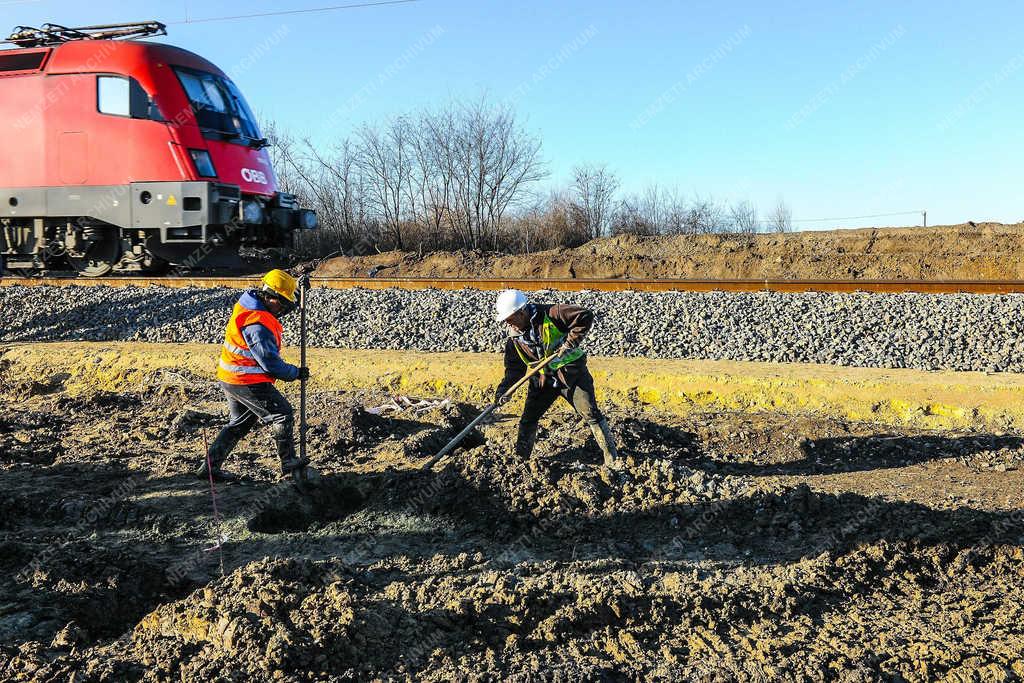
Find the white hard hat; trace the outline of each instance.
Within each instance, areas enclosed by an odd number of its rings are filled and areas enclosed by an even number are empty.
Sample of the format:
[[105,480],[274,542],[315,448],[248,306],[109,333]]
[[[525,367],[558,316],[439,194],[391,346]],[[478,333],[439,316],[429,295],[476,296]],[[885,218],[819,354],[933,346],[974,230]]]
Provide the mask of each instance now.
[[495,321],[500,322],[505,321],[508,317],[528,304],[528,297],[522,292],[515,289],[503,290],[498,296],[495,305]]

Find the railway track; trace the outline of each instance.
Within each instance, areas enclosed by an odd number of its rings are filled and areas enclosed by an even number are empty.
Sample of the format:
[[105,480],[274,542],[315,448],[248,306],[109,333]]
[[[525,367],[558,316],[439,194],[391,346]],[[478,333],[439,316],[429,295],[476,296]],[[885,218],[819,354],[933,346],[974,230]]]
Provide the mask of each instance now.
[[[1024,293],[1024,281],[878,280],[788,280],[776,279],[758,280],[740,279],[718,280],[674,279],[585,279],[563,278],[508,279],[488,278],[422,278],[314,277],[311,284],[315,287],[342,289],[359,287],[371,289],[399,288],[410,289],[425,289],[429,288],[453,290],[468,288],[486,290],[513,288],[528,290],[553,289],[557,290],[636,291],[656,292],[673,291],[706,292],[716,291],[737,292],[774,291],[778,292],[891,293],[957,293],[990,294]],[[259,280],[257,276],[229,277],[114,277],[92,278],[62,277],[0,277],[0,286],[123,287],[127,286],[146,287],[158,286],[179,288],[186,287],[210,288],[223,287],[239,289],[255,285]]]

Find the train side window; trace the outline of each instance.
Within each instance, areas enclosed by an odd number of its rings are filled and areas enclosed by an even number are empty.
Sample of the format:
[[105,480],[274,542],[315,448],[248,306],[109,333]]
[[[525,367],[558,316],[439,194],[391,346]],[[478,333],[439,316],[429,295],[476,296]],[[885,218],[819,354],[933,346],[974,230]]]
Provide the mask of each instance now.
[[131,109],[129,79],[121,76],[104,76],[100,75],[97,80],[98,107],[99,113],[127,117],[131,115]]
[[121,76],[113,76],[101,75],[97,77],[97,92],[98,112],[106,114],[159,121],[164,120],[155,104],[150,98],[144,89],[135,79]]

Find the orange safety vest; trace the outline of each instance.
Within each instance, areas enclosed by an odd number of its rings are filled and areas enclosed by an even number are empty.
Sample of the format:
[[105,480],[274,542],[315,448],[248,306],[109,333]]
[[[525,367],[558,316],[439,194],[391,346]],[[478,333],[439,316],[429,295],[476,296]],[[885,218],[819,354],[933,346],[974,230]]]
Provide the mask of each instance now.
[[242,332],[243,327],[253,324],[261,324],[274,334],[279,349],[281,349],[283,329],[281,323],[268,311],[246,309],[240,302],[235,304],[232,315],[227,325],[224,343],[222,347],[217,372],[217,379],[230,384],[243,385],[262,383],[274,383],[275,379],[266,373],[252,356]]

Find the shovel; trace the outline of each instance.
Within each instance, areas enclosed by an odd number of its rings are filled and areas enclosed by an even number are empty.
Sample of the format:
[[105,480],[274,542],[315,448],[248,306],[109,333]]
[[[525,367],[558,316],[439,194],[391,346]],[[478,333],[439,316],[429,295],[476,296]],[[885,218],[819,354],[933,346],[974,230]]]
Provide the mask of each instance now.
[[421,468],[428,471],[440,460],[449,453],[481,422],[500,406],[499,405],[509,398],[532,377],[541,371],[553,360],[558,356],[551,355],[530,366],[526,374],[501,395],[496,402],[492,404],[473,420]]

